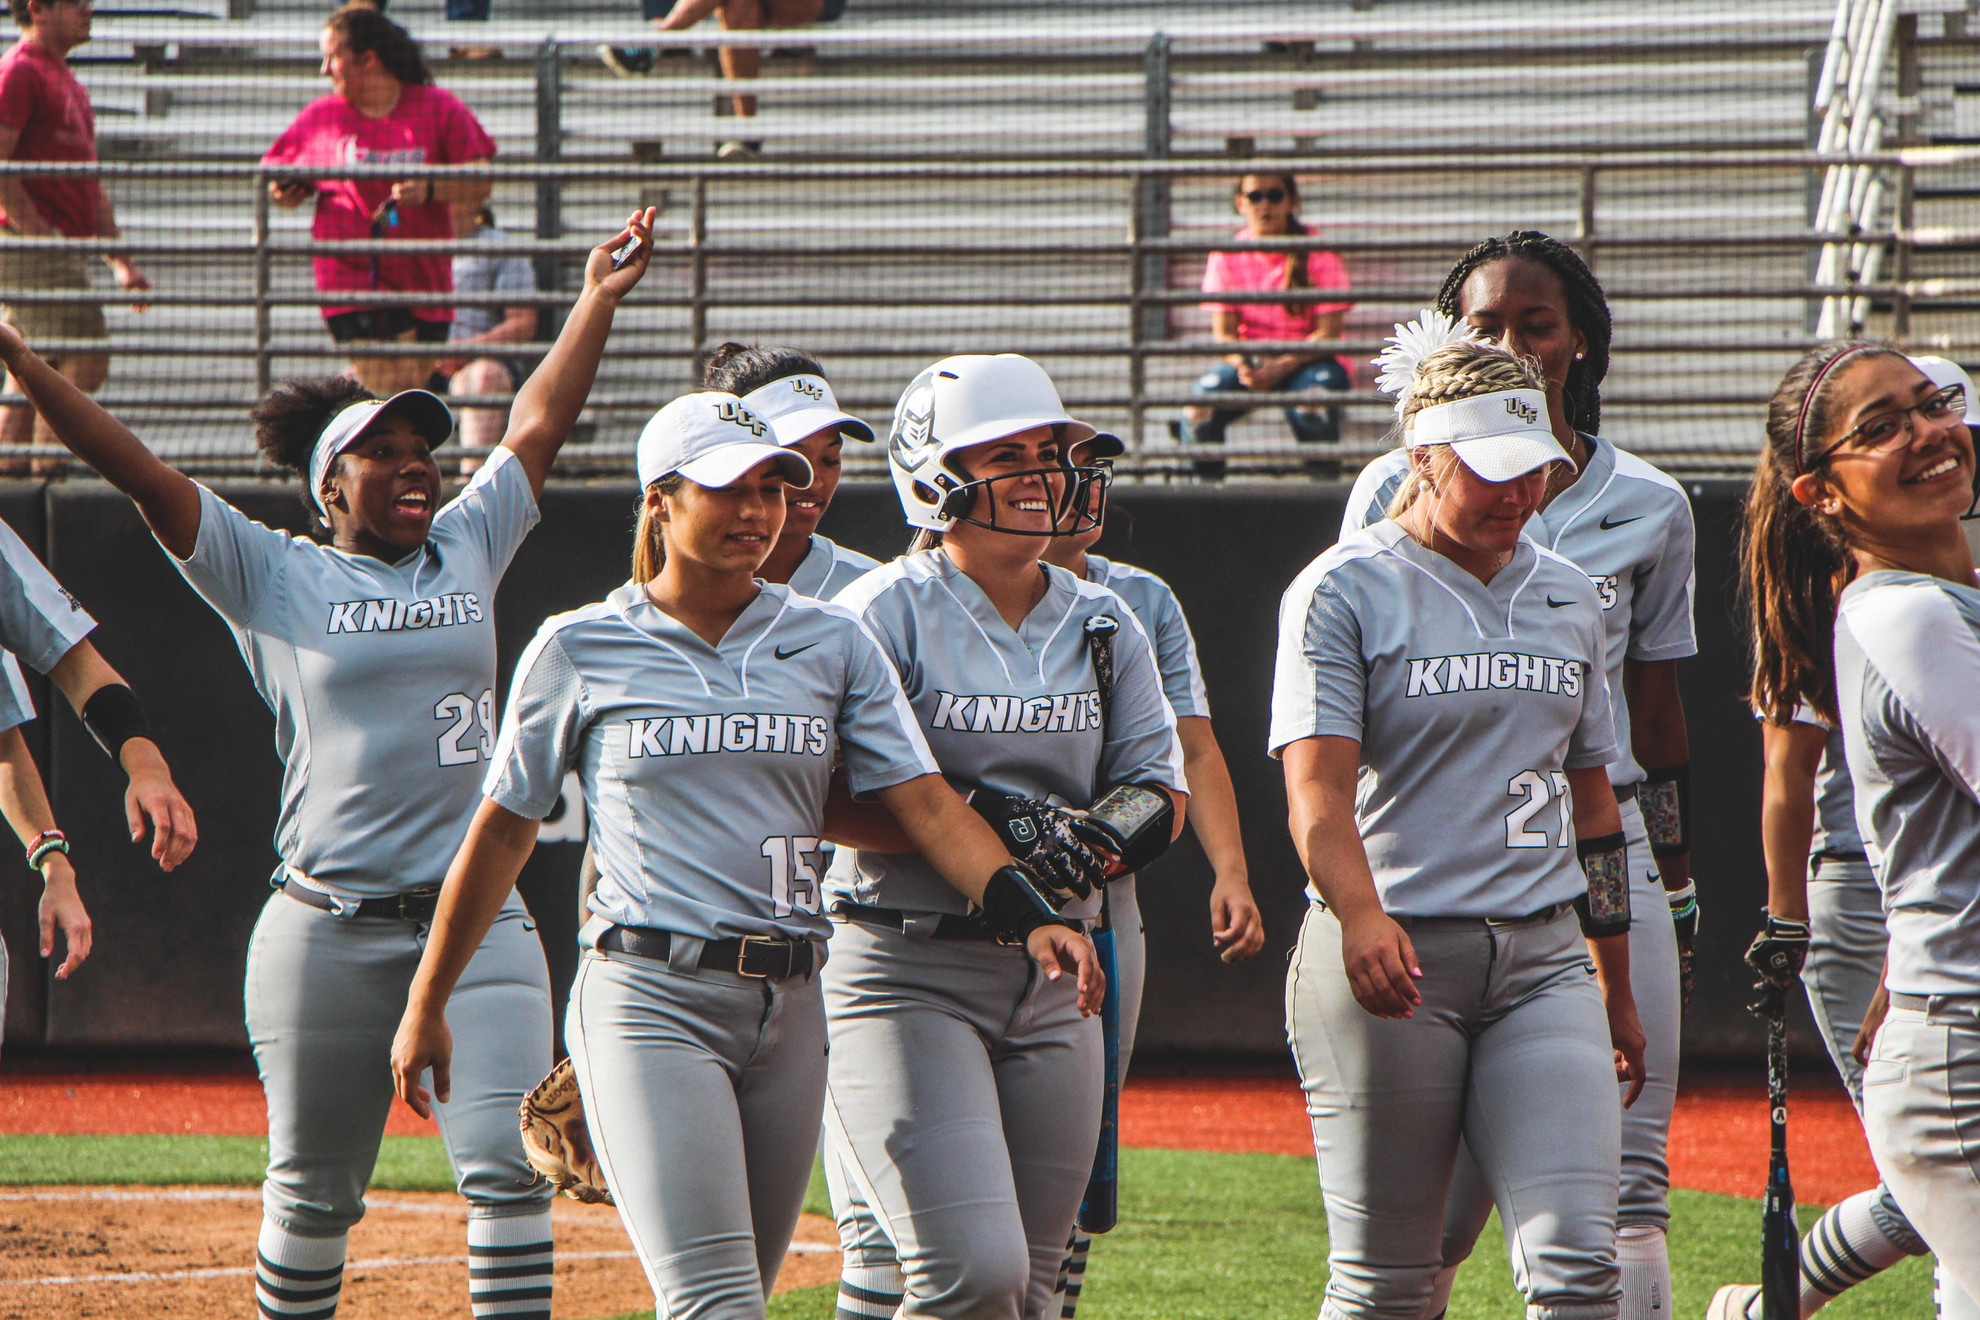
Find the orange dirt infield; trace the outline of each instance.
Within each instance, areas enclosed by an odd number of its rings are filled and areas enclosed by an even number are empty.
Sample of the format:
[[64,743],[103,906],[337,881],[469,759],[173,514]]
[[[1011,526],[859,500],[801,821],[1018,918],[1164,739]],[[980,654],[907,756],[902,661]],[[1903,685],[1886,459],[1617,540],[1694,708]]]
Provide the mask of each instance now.
[[[0,1133],[104,1134],[143,1133],[263,1134],[266,1114],[257,1078],[236,1066],[217,1072],[135,1072],[45,1073],[11,1064],[0,1076]],[[1312,1151],[1299,1091],[1290,1078],[1245,1076],[1154,1076],[1131,1080],[1121,1098],[1121,1135],[1124,1145],[1305,1155]],[[1757,1197],[1764,1184],[1768,1136],[1764,1090],[1757,1086],[1709,1080],[1683,1086],[1674,1120],[1670,1153],[1673,1183],[1686,1188]],[[1813,1204],[1830,1204],[1877,1182],[1861,1129],[1844,1093],[1832,1087],[1796,1089],[1790,1098],[1790,1152],[1798,1198]],[[387,1132],[403,1135],[432,1135],[436,1128],[395,1103]]]

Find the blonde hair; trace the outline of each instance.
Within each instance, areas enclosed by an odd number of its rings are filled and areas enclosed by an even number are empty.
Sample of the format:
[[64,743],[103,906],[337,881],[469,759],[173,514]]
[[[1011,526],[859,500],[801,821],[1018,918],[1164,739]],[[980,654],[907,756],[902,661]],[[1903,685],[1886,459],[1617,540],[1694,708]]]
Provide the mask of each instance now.
[[[1402,444],[1402,428],[1415,414],[1431,406],[1514,389],[1547,390],[1544,372],[1537,360],[1491,345],[1466,341],[1448,345],[1427,355],[1417,366],[1397,425],[1396,440]],[[1420,492],[1413,464],[1385,510],[1385,517],[1396,518],[1409,508]],[[1441,485],[1459,460],[1449,444],[1426,446],[1436,482]]]
[[678,473],[671,473],[660,478],[642,492],[635,531],[632,567],[632,581],[643,585],[658,576],[665,561],[664,524],[656,514],[651,495],[671,496],[682,488],[687,479]]

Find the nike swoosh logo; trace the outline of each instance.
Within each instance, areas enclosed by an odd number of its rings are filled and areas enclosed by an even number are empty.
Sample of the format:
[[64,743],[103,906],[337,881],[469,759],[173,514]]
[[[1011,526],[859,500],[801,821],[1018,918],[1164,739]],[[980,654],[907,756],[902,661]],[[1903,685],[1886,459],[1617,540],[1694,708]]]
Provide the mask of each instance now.
[[780,647],[774,649],[774,657],[780,661],[786,660],[814,647],[819,643],[812,643],[786,650]]
[[1598,525],[1602,531],[1611,530],[1641,520],[1642,514],[1630,518],[1612,521],[1605,515]]
[[1549,607],[1557,609],[1565,607],[1575,603],[1571,600],[1567,601],[1560,601],[1548,596],[1546,602]]

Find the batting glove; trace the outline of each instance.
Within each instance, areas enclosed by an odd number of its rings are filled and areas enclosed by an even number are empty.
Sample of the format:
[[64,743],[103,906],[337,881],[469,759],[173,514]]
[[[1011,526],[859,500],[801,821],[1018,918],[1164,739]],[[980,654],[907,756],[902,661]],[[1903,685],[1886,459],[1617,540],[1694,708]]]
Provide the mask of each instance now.
[[1756,974],[1755,989],[1761,998],[1750,1008],[1757,1014],[1770,1017],[1784,1013],[1788,996],[1804,964],[1810,941],[1810,930],[1807,922],[1770,916],[1744,957]]
[[1681,1005],[1681,1016],[1688,1011],[1696,981],[1696,961],[1695,944],[1699,921],[1699,907],[1696,897],[1695,882],[1689,882],[1680,889],[1666,892],[1675,931],[1679,958]]

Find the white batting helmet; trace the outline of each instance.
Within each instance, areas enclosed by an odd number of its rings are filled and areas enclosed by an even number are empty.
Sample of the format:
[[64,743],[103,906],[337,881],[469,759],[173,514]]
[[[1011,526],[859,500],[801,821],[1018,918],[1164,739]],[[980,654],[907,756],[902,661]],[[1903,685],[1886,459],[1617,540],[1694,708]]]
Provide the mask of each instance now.
[[1049,375],[1033,361],[1018,354],[970,355],[946,357],[920,372],[897,402],[888,443],[889,466],[908,524],[925,530],[944,531],[963,521],[995,526],[969,517],[978,487],[1025,472],[973,480],[953,459],[958,452],[1041,426],[1054,426],[1061,447],[1059,467],[1066,479],[1066,499],[1051,531],[1028,534],[1063,535],[1068,529],[1055,526],[1083,495],[1085,468],[1072,469],[1067,456],[1073,446],[1097,437],[1095,427],[1068,417]]

